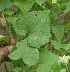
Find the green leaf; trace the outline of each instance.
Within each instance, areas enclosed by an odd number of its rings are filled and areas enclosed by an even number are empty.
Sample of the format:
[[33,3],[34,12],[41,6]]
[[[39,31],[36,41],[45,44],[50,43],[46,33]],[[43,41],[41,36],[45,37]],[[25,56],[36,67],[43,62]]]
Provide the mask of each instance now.
[[53,45],[55,49],[60,50],[60,48],[62,48],[66,50],[68,50],[70,48],[70,44],[61,44],[61,43],[54,40],[51,40],[51,44]]
[[37,67],[36,72],[51,72],[52,71],[51,68],[54,63],[58,64],[58,58],[59,60],[58,56],[51,52],[46,50],[42,51],[40,53],[40,58],[41,62]]
[[35,2],[32,8],[33,11],[44,11],[45,9],[43,7],[36,3]]
[[23,59],[18,59],[20,60],[12,60],[13,67],[16,68],[14,67],[19,67],[23,66],[24,62],[23,64]]
[[66,50],[70,49],[70,44],[62,44],[62,48]]
[[64,26],[65,31],[69,31],[70,29],[70,23],[69,23],[65,25]]
[[18,67],[17,67],[12,70],[15,72],[19,72],[20,68]]
[[10,10],[4,10],[3,13],[7,15],[11,15],[14,14],[14,11]]
[[10,0],[0,0],[0,12],[9,7],[10,5]]
[[17,18],[15,17],[8,17],[6,20],[12,24],[16,24],[16,22]]
[[23,14],[24,14],[31,9],[34,3],[34,0],[15,0],[15,5],[20,9]]
[[44,0],[35,0],[40,6],[46,1]]
[[23,40],[25,41],[21,40],[23,41],[18,42],[16,46],[17,47],[17,51],[16,49],[13,53],[10,53],[9,58],[13,59],[11,60],[16,60],[22,58],[23,58],[24,63],[29,65],[30,66],[31,66],[37,63],[39,59],[39,51],[38,50],[27,46],[27,41]]
[[28,72],[29,70],[30,69],[31,71],[30,67],[26,65],[27,66],[23,67],[23,72]]
[[[40,48],[40,47],[48,42],[49,42],[49,38],[51,37],[50,30],[49,17],[49,10],[48,12],[44,11],[43,13],[41,12],[37,14],[39,14],[39,18],[40,18],[42,19],[38,22],[37,26],[34,26],[36,27],[32,30],[32,34],[28,37],[28,41],[29,45],[33,47]],[[40,14],[41,14],[41,15],[40,16]]]
[[54,63],[51,67],[51,72],[59,72],[61,68],[61,64]]
[[66,72],[66,69],[62,69],[58,72]]
[[33,12],[27,13],[23,16],[20,16],[17,20],[16,24],[13,25],[14,29],[18,35],[24,35],[28,34],[28,44],[33,47],[40,48],[40,47],[48,42],[49,42],[49,38],[51,37],[50,30],[49,16],[49,11],[37,11]]
[[61,47],[62,49],[62,44],[61,43],[54,40],[51,40],[51,44],[53,45],[55,49],[60,50]]
[[35,69],[32,69],[27,72],[36,72]]
[[64,10],[64,14],[70,12],[70,1],[69,1],[65,4],[66,6],[66,10]]
[[52,32],[54,33],[57,40],[57,41],[61,42],[62,38],[63,40],[64,33],[64,29],[63,25],[59,24],[59,25],[52,26]]

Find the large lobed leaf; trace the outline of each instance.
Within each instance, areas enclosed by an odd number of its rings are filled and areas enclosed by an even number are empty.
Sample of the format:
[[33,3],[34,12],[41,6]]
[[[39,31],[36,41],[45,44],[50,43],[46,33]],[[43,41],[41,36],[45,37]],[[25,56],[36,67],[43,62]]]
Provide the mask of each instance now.
[[39,59],[39,51],[38,50],[27,46],[27,41],[25,40],[21,40],[23,41],[18,42],[16,46],[17,48],[17,50],[13,51],[15,52],[10,53],[9,58],[13,59],[11,60],[16,60],[22,58],[23,58],[24,63],[29,65],[29,66],[33,65],[37,63]]
[[16,24],[13,25],[13,26],[15,30],[18,35],[28,35],[27,41],[28,39],[28,44],[33,47],[40,48],[40,47],[48,42],[49,42],[49,38],[51,37],[50,30],[49,16],[50,11],[37,11],[39,12],[35,11],[35,12],[26,13],[24,16],[20,16],[17,20]]

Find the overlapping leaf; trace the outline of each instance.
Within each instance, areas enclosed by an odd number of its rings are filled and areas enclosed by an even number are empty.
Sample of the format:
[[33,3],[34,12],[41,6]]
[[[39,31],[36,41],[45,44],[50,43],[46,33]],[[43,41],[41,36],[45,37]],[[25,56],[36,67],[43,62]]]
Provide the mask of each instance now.
[[51,72],[52,70],[51,71],[51,67],[55,62],[58,66],[58,56],[53,53],[50,52],[46,50],[40,52],[40,56],[41,64],[40,63],[37,67],[36,72]]
[[17,23],[13,25],[14,28],[17,34],[21,35],[25,35],[28,34],[28,44],[33,47],[40,48],[40,47],[48,42],[49,42],[49,38],[51,37],[50,30],[49,17],[49,11],[40,11],[36,12],[27,13],[23,16],[20,16],[17,21]]
[[15,5],[20,9],[23,14],[30,10],[32,7],[34,3],[34,0],[15,0]]
[[61,47],[62,49],[62,44],[61,43],[54,40],[51,40],[51,44],[53,45],[55,49],[60,50]]
[[27,46],[27,42],[24,40],[25,41],[22,40],[21,42],[17,43],[16,48],[17,46],[17,50],[13,51],[15,52],[10,53],[9,57],[13,60],[17,60],[18,59],[23,58],[24,63],[30,65],[30,66],[36,64],[38,62],[39,58],[39,51],[38,50]]
[[57,41],[61,42],[62,38],[63,40],[64,32],[64,27],[60,24],[58,25],[52,26],[52,32],[54,33],[57,40]]

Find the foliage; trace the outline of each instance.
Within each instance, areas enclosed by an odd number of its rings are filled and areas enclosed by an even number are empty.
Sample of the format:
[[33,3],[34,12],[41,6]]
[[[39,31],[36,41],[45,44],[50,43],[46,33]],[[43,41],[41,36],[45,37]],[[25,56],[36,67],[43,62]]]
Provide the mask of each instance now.
[[[56,2],[53,2],[53,0],[5,0],[7,1],[1,0],[0,3],[0,12],[4,14],[6,17],[6,21],[8,22],[12,29],[10,29],[13,36],[14,34],[15,38],[17,41],[16,45],[14,46],[14,50],[12,50],[8,56],[12,61],[13,65],[13,72],[64,72],[69,71],[68,65],[70,64],[69,61],[66,65],[59,62],[59,57],[65,55],[69,55],[70,49],[70,42],[69,44],[70,37],[70,22],[68,22],[65,24],[64,25],[63,19],[68,13],[69,15],[70,9],[70,1],[60,0],[56,0]],[[68,61],[70,59],[69,57]],[[68,37],[68,41],[67,39]]]
[[7,6],[8,8],[10,4],[10,0],[0,0],[0,12],[7,8]]

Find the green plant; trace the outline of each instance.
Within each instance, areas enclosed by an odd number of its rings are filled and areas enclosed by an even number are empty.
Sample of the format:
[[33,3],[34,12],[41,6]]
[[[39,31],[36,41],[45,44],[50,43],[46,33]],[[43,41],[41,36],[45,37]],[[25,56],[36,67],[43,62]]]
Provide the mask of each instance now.
[[[69,5],[70,7],[70,1],[60,0],[56,0],[54,3],[53,0],[12,0],[14,1],[9,0],[12,2],[10,2],[12,6],[14,5],[16,6],[14,10],[13,11],[8,13],[8,10],[3,10],[6,9],[12,10],[11,9],[11,5],[8,9],[7,7],[9,6],[5,6],[6,7],[2,8],[3,6],[2,6],[0,11],[4,11],[3,12],[6,16],[7,14],[7,18],[6,18],[9,23],[13,25],[10,25],[15,29],[13,29],[15,32],[15,37],[17,41],[17,43],[13,49],[10,53],[8,57],[11,59],[14,67],[13,72],[67,72],[65,71],[69,72],[69,62],[70,56],[69,56],[67,65],[65,65],[61,62],[59,62],[59,57],[65,55],[70,55],[69,53],[70,51],[70,45],[69,40],[70,39],[66,40],[68,35],[69,36],[70,36],[70,34],[68,34],[68,32],[70,33],[70,26],[69,24],[70,22],[68,22],[65,24],[64,25],[63,20],[67,13],[68,15],[70,11]],[[14,34],[12,30],[10,31]],[[9,1],[7,0],[8,2],[9,4]]]

